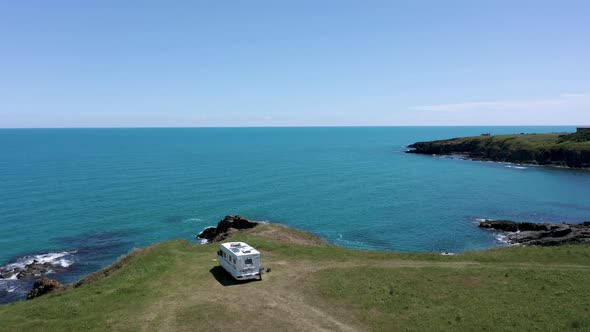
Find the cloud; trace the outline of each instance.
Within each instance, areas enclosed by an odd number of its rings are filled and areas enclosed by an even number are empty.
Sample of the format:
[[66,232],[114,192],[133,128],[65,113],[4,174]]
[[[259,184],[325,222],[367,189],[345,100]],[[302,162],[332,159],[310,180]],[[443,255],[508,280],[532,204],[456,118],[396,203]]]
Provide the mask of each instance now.
[[551,111],[559,112],[568,111],[579,111],[590,112],[590,93],[562,93],[557,97],[545,99],[527,100],[509,100],[495,101],[473,102],[467,102],[447,104],[441,104],[410,107],[411,110],[420,111],[450,112],[463,111],[484,111],[488,110],[495,111],[517,111],[528,112]]

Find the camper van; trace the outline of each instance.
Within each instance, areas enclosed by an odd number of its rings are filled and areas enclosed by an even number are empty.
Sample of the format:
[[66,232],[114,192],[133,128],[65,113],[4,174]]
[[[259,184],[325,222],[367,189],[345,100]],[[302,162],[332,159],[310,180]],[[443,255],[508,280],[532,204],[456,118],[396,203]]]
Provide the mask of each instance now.
[[260,264],[260,252],[255,249],[246,243],[242,242],[228,242],[226,243],[222,243],[217,253],[219,264],[237,280],[262,279]]

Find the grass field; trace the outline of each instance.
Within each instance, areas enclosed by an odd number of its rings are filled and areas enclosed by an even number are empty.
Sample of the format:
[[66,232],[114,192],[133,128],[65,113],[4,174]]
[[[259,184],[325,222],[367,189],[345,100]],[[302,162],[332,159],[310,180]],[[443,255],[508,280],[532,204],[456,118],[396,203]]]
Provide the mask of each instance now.
[[[573,149],[590,149],[590,137],[589,133],[548,133],[544,134],[527,134],[505,135],[499,135],[491,136],[492,139],[506,145],[507,147],[515,149],[519,148],[546,149],[554,148]],[[478,139],[487,138],[484,136],[479,136]],[[467,139],[474,139],[473,138],[465,138]]]
[[590,330],[590,245],[539,248],[516,247],[466,253],[454,256],[442,256],[434,254],[408,254],[351,250],[328,246],[310,235],[276,225],[262,225],[249,231],[236,233],[232,239],[245,241],[260,249],[264,266],[273,269],[260,281],[234,283],[217,265],[215,258],[218,244],[193,245],[181,240],[161,243],[131,254],[115,264],[107,277],[102,270],[88,277],[81,287],[23,302],[0,306],[0,330],[5,331],[75,331],[114,330],[120,331],[259,330],[351,331],[426,330],[458,331]]

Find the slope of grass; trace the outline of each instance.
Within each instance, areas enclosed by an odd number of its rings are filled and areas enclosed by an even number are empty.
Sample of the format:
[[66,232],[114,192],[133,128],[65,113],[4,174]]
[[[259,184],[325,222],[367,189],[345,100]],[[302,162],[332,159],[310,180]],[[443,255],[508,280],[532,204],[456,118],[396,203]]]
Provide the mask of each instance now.
[[167,241],[134,253],[118,263],[118,269],[108,274],[98,273],[87,278],[92,281],[77,288],[27,301],[0,306],[0,331],[107,330],[127,331],[148,330],[178,331],[199,330],[215,331],[228,330],[342,330],[347,331],[380,330],[586,330],[590,329],[590,246],[585,245],[550,248],[530,248],[516,247],[466,253],[455,256],[358,251],[326,246],[310,235],[274,225],[262,225],[250,231],[237,233],[231,239],[246,241],[261,250],[263,265],[273,268],[261,281],[235,283],[216,266],[215,255],[218,244],[193,245],[183,241]]

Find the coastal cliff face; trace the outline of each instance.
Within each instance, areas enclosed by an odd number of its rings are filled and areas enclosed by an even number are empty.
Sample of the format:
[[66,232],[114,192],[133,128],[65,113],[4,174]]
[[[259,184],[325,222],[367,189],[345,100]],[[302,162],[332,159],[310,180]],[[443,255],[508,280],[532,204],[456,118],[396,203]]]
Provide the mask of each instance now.
[[474,159],[556,166],[579,168],[590,168],[590,135],[578,133],[574,134],[529,134],[509,135],[466,137],[415,143],[409,146],[408,153],[429,154],[461,154]]

